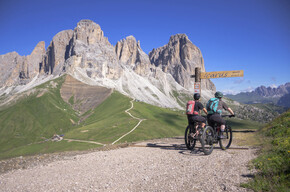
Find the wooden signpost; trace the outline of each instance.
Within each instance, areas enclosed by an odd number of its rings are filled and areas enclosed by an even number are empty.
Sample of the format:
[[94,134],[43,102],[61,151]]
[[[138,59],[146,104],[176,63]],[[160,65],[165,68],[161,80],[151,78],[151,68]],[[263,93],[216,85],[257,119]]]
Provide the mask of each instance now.
[[194,89],[194,93],[201,93],[201,79],[219,78],[237,77],[243,77],[244,75],[244,71],[242,70],[229,71],[225,71],[207,72],[201,72],[201,68],[197,67],[196,69],[195,67],[195,75],[190,76],[195,78]]
[[201,79],[218,78],[235,77],[243,77],[244,73],[244,71],[242,70],[237,70],[235,71],[225,71],[209,72],[201,72],[201,76],[200,77]]

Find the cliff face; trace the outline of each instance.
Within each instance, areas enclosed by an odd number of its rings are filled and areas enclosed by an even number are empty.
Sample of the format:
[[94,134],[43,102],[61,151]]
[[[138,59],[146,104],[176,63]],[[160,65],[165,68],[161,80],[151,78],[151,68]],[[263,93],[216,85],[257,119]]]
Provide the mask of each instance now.
[[73,31],[71,30],[60,31],[57,35],[56,34],[53,38],[53,39],[47,49],[46,53],[43,57],[42,61],[39,65],[39,69],[40,73],[51,74],[54,72],[55,68],[56,68],[63,64],[68,57],[69,45],[73,35]]
[[111,45],[106,37],[104,37],[103,32],[99,25],[89,20],[83,20],[78,23],[76,28],[74,29],[72,38],[70,42],[66,63],[64,63],[64,69],[72,73],[77,69],[81,69],[90,78],[103,78],[116,79],[120,78],[122,72],[116,55],[113,46]]
[[[149,57],[152,64],[153,64],[157,67],[159,67],[165,72],[171,74],[178,83],[187,89],[191,89],[193,85],[193,80],[189,77],[194,74],[196,66],[201,68],[201,72],[205,72],[204,61],[201,52],[198,47],[195,46],[188,38],[185,34],[178,34],[170,37],[168,44],[162,47],[153,50],[149,53]],[[202,88],[211,90],[215,90],[214,84],[209,80],[202,80]]]
[[135,38],[133,36],[129,36],[124,39],[118,42],[115,46],[115,51],[120,62],[125,64],[127,66],[132,69],[139,75],[145,76],[149,74],[151,65],[148,56],[141,48],[139,40],[138,43]]
[[25,56],[20,56],[18,53],[14,52],[8,53],[4,55],[0,55],[0,87],[9,87],[15,85],[27,84],[29,82],[35,77],[38,75],[39,69],[39,64],[41,63],[42,59],[45,54],[45,43],[40,41],[32,52],[31,55]]

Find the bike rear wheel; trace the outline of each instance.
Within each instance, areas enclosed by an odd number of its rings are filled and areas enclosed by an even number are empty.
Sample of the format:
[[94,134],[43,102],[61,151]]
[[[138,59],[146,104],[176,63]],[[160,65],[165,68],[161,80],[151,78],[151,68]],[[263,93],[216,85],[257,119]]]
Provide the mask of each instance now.
[[208,155],[212,153],[214,145],[213,142],[214,144],[214,132],[212,127],[208,126],[204,129],[204,130],[201,137],[201,140],[200,140],[203,151],[205,155]]
[[231,127],[228,125],[226,125],[224,132],[224,134],[225,138],[221,139],[219,139],[219,144],[221,149],[224,150],[228,149],[230,146],[232,142],[232,138],[233,136]]
[[192,130],[189,125],[188,125],[185,131],[185,144],[187,148],[187,149],[191,150],[194,149],[196,143],[196,139],[195,139],[189,134],[193,133],[194,135],[195,131]]

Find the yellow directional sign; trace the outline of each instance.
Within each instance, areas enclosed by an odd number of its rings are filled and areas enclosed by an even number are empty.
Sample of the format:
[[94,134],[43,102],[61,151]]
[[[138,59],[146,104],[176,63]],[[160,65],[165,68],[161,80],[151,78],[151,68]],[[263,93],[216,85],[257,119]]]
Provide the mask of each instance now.
[[244,71],[242,70],[236,70],[234,71],[224,71],[208,72],[201,72],[201,79],[220,78],[235,77],[243,77],[244,75]]

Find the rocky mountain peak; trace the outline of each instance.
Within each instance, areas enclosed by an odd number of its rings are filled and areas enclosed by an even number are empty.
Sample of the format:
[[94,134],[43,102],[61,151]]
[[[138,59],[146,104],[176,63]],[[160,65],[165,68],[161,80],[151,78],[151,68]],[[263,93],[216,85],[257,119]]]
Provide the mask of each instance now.
[[25,84],[31,81],[34,77],[38,75],[39,71],[39,62],[40,64],[45,53],[45,44],[43,41],[38,43],[30,55],[26,56],[20,56],[18,53],[14,52],[9,53],[0,56],[0,87],[1,87]]
[[280,97],[286,94],[290,93],[290,83],[286,83],[285,85],[280,85],[280,86],[276,88],[270,87],[261,86],[255,89],[256,90],[252,91],[260,96],[265,97]]
[[44,54],[46,50],[45,49],[45,43],[46,42],[42,41],[38,43],[32,52],[31,55],[40,55]]
[[111,45],[98,24],[90,20],[82,20],[76,25],[78,26],[74,29],[72,38],[69,43],[68,50],[70,50],[66,52],[66,58],[65,64],[63,68],[66,72],[74,73],[78,70],[82,70],[89,78],[103,78],[118,79],[122,73],[119,64],[117,57],[114,50],[114,47]]
[[[188,89],[192,88],[192,81],[194,80],[189,77],[194,74],[196,67],[200,67],[202,72],[206,71],[205,70],[203,58],[201,52],[188,38],[186,34],[177,34],[171,36],[168,43],[162,47],[152,50],[149,54],[149,58],[151,63],[155,65],[156,67],[160,67],[164,72],[170,73],[179,84]],[[215,90],[213,83],[209,80],[202,80],[202,87],[211,90]]]
[[21,83],[23,83],[25,84],[31,80],[31,79],[39,74],[39,65],[41,62],[46,51],[45,48],[45,43],[46,42],[42,41],[38,43],[32,52],[31,55],[27,56],[24,61],[21,68],[20,74],[19,76],[21,80],[25,79],[25,81]]
[[81,20],[81,21],[77,23],[77,26],[74,31],[75,31],[75,39],[86,43],[87,45],[94,44],[97,42],[104,41],[108,41],[107,38],[104,38],[104,34],[99,25],[94,22],[90,20]]
[[73,31],[71,30],[65,30],[56,34],[53,38],[50,44],[47,49],[46,54],[43,58],[42,62],[41,62],[39,67],[41,73],[52,74],[55,70],[55,68],[61,68],[61,67],[65,61],[69,56],[69,49],[70,49],[69,45],[71,40],[73,36]]
[[191,41],[189,40],[187,35],[185,34],[174,34],[176,35],[172,35],[169,40],[169,43],[167,43],[174,46],[177,42],[180,42],[182,44],[191,43]]
[[147,75],[149,72],[150,63],[148,55],[142,50],[140,45],[140,41],[136,41],[135,37],[131,36],[129,36],[125,38],[127,39],[123,39],[116,44],[115,47],[115,51],[120,62],[124,63],[125,64],[129,67],[133,69],[137,74],[142,75]]

